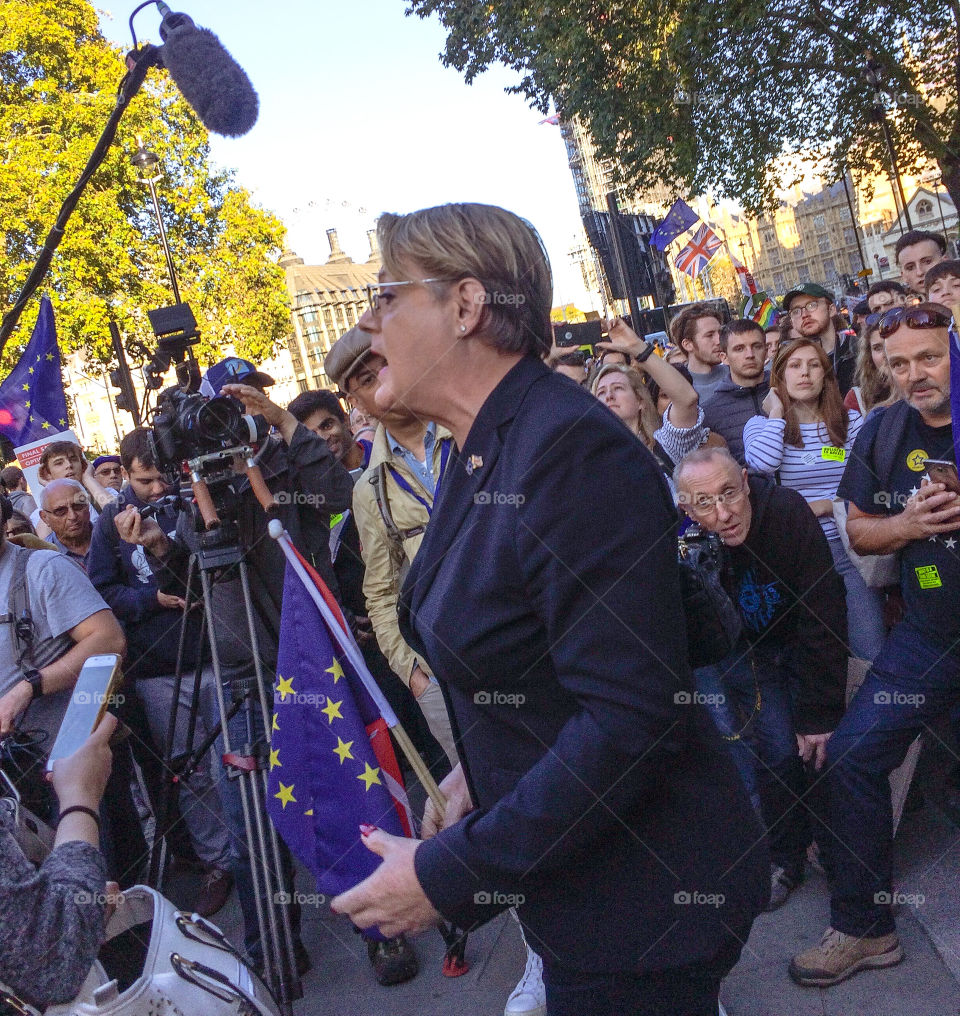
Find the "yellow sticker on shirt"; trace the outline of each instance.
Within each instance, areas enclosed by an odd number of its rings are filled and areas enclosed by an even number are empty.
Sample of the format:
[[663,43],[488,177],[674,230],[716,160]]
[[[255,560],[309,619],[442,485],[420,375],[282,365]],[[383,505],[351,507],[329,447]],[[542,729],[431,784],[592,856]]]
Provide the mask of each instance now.
[[821,450],[821,456],[823,460],[832,461],[845,462],[846,456],[846,449],[841,447],[825,446]]
[[906,463],[910,470],[916,472],[925,472],[924,460],[930,457],[923,449],[915,449],[909,453],[906,459]]
[[921,589],[932,589],[942,587],[942,581],[935,565],[916,567],[915,571],[919,585]]

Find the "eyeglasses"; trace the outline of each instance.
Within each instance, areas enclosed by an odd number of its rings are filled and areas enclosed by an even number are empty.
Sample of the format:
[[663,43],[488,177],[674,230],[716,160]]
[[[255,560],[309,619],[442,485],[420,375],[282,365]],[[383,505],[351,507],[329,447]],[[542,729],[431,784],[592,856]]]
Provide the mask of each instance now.
[[729,488],[716,495],[697,495],[693,498],[682,494],[680,499],[682,504],[698,515],[705,516],[715,514],[719,506],[726,506],[731,507],[740,503],[746,495],[746,491],[742,487],[738,489]]
[[911,307],[901,306],[890,309],[883,313],[879,331],[881,337],[885,339],[896,332],[904,324],[911,328],[918,329],[929,329],[949,327],[952,321],[952,316],[946,311],[933,304],[927,303]]
[[817,298],[804,305],[791,308],[788,313],[791,318],[795,319],[801,317],[805,314],[813,314],[822,303],[826,302],[821,298]]
[[417,280],[406,280],[374,283],[366,285],[366,292],[371,311],[375,314],[379,314],[382,300],[381,290],[390,287],[396,287],[408,285],[425,285],[431,283],[447,283],[455,280],[443,278],[428,278]]
[[89,509],[89,503],[85,500],[79,500],[69,504],[50,509],[43,509],[46,513],[60,519],[66,517],[70,511],[78,515]]

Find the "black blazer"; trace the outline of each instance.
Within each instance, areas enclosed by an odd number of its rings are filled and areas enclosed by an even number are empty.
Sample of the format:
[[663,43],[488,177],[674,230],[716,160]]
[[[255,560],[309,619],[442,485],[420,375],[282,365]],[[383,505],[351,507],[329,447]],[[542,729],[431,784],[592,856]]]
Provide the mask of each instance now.
[[692,703],[676,558],[676,512],[655,460],[615,416],[588,393],[531,358],[514,366],[484,404],[462,449],[451,455],[427,533],[404,586],[400,609],[402,630],[418,652],[424,653],[444,687],[477,811],[416,850],[416,875],[436,909],[466,929],[482,923],[515,902],[534,948],[549,961],[586,971],[656,970],[737,953],[769,891],[769,871],[759,826],[728,754],[704,709]]

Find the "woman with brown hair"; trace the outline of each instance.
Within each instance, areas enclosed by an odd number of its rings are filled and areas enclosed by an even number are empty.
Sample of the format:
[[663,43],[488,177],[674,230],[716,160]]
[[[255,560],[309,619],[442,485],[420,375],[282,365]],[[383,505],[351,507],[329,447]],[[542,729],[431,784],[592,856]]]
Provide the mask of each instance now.
[[865,417],[875,408],[889,404],[899,397],[891,384],[887,369],[884,341],[879,333],[882,313],[870,314],[864,321],[864,330],[859,342],[855,375],[855,385],[847,394],[843,404],[849,409],[857,410]]
[[827,536],[837,571],[845,581],[848,616],[849,645],[852,655],[872,661],[885,637],[880,592],[868,587],[844,550],[833,514],[833,503],[848,458],[863,421],[859,413],[844,407],[831,360],[816,340],[800,338],[779,348],[771,369],[770,390],[762,405],[766,415],[748,419],[743,432],[746,463],[751,468],[777,477],[777,482],[797,490],[805,497]]

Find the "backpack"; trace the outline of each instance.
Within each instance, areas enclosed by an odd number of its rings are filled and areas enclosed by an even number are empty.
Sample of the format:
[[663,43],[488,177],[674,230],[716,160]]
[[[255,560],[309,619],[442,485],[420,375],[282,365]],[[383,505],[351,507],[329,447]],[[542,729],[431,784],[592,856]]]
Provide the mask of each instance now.
[[738,608],[722,585],[722,576],[725,566],[725,547],[717,534],[708,532],[692,524],[680,538],[678,545],[678,557],[683,605],[686,618],[688,655],[690,666],[696,668],[718,663],[735,648],[742,632],[742,619]]

